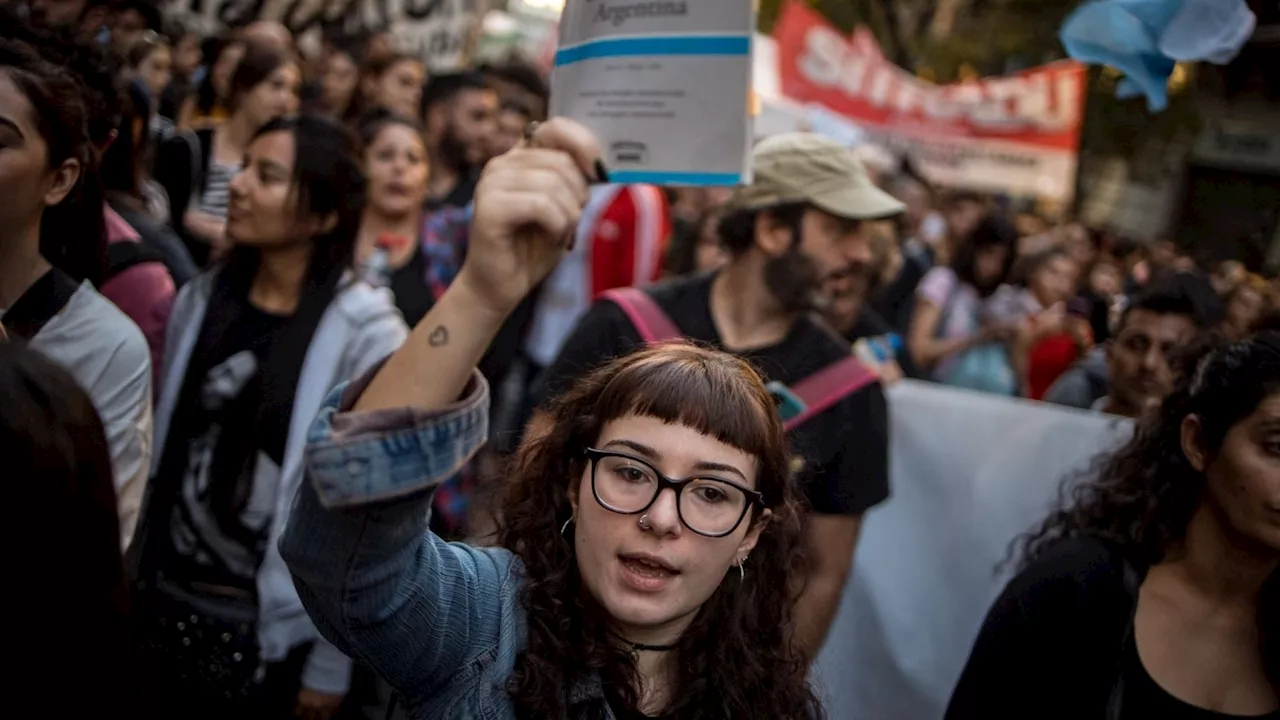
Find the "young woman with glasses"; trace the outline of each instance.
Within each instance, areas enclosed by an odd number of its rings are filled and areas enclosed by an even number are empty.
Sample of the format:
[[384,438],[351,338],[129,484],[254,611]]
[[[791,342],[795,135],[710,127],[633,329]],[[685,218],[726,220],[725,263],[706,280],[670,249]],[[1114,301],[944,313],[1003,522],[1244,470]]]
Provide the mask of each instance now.
[[381,369],[332,395],[311,433],[306,481],[280,547],[309,612],[328,639],[371,666],[403,694],[413,717],[563,718],[810,718],[822,715],[790,640],[791,613],[800,576],[798,507],[781,422],[758,374],[730,355],[686,345],[657,346],[602,367],[558,400],[552,430],[520,449],[502,508],[498,548],[444,542],[426,530],[432,492],[479,448],[487,436],[488,388],[474,367],[506,316],[553,267],[576,225],[600,151],[588,133],[575,123],[556,119],[540,127],[529,144],[490,162],[479,185],[468,255],[460,274],[403,347]]

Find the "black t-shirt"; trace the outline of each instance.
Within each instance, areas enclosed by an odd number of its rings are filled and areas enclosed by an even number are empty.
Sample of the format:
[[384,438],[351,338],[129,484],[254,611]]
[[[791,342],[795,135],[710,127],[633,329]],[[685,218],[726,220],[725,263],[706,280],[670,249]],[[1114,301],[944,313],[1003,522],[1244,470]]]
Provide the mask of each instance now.
[[[792,450],[805,460],[800,480],[813,511],[824,514],[859,515],[888,497],[888,418],[885,398],[880,383],[874,383],[847,397],[799,426],[790,435]],[[574,380],[605,362],[641,346],[642,340],[621,309],[611,302],[597,302],[583,317],[546,375],[545,398],[562,394]],[[781,344],[769,347],[734,353],[752,362],[768,380],[781,382],[789,387],[849,355],[849,346],[837,334],[812,319],[801,316]],[[723,349],[722,342],[711,315],[710,294],[714,274],[675,279],[646,290],[687,337]]]
[[413,253],[408,263],[392,272],[389,285],[395,297],[396,304],[408,326],[412,328],[430,311],[435,301],[434,295],[426,282],[426,259],[420,244],[415,243]]
[[[1009,582],[988,613],[947,709],[946,720],[1020,720],[1031,718],[1050,720],[1103,720],[1117,682],[1123,672],[1121,720],[1239,720],[1239,718],[1196,708],[1171,696],[1154,682],[1141,664],[1134,643],[1126,637],[1136,600],[1124,581],[1124,560],[1109,544],[1090,538],[1073,538],[1057,542]],[[1280,719],[1280,713],[1272,713],[1267,720]]]
[[460,177],[456,185],[443,197],[428,199],[424,206],[429,213],[449,208],[461,208],[471,205],[479,179],[479,172],[472,172]]
[[[1175,697],[1161,687],[1150,675],[1142,664],[1136,644],[1130,641],[1124,651],[1125,675],[1121,720],[1152,718],[1162,720],[1244,720],[1245,716],[1230,715],[1197,707]],[[1252,717],[1247,720],[1280,720],[1280,710],[1265,715]]]
[[923,277],[932,266],[932,262],[927,255],[907,253],[903,265],[896,277],[880,289],[870,300],[870,304],[880,316],[884,318],[901,333],[908,332],[915,305],[916,291]]
[[[255,576],[265,554],[281,478],[281,468],[292,410],[292,397],[261,402],[259,371],[291,317],[268,314],[247,302],[222,297],[223,304],[214,303],[209,312],[235,312],[234,323],[206,323],[196,348],[211,348],[207,358],[193,359],[187,372],[203,372],[203,377],[183,385],[186,389],[198,388],[198,397],[181,398],[165,451],[182,454],[178,462],[166,465],[180,473],[179,493],[170,511],[167,536],[172,560],[165,569],[166,574],[178,582],[212,584],[255,593]],[[248,468],[251,478],[233,501],[226,501],[228,488],[244,479],[238,472],[228,475],[215,460],[220,443],[233,433],[251,431],[256,452]],[[220,338],[204,337],[217,326],[226,326]],[[233,518],[226,517],[228,507],[238,507]]]

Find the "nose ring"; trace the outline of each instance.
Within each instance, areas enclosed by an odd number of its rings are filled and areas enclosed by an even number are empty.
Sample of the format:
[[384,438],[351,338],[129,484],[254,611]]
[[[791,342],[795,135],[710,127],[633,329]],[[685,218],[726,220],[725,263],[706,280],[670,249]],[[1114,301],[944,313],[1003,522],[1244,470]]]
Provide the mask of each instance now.
[[652,526],[650,522],[648,514],[644,514],[639,519],[638,523],[641,528],[645,530],[652,530]]

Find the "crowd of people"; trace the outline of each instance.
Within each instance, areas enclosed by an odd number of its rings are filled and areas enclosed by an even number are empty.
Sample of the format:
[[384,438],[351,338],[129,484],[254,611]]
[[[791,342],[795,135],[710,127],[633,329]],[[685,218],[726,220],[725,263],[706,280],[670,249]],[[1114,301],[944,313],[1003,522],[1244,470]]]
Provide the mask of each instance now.
[[443,74],[396,50],[389,33],[326,34],[318,52],[303,54],[285,26],[260,21],[205,38],[144,0],[33,0],[0,4],[0,438],[30,508],[45,510],[10,543],[24,580],[23,683],[74,716],[305,718],[816,718],[825,715],[805,673],[826,639],[852,568],[864,515],[890,497],[889,388],[903,377],[1134,419],[1134,438],[1069,486],[1062,505],[1018,545],[1018,572],[990,611],[954,695],[947,717],[1280,718],[1280,285],[1229,261],[1205,271],[1170,243],[1144,244],[1015,209],[1002,199],[934,187],[909,165],[872,171],[838,142],[805,132],[760,139],[750,186],[710,189],[611,184],[595,138],[576,122],[547,117],[547,78],[521,60]]

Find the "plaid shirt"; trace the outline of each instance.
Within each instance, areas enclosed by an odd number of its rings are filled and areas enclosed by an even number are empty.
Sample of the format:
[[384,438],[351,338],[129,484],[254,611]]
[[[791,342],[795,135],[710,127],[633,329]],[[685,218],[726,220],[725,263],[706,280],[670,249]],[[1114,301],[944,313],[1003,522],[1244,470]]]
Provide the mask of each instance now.
[[[462,208],[451,208],[428,214],[424,221],[421,239],[423,256],[426,260],[424,281],[437,301],[456,277],[465,257],[474,207],[469,206]],[[477,486],[477,463],[474,458],[457,473],[442,483],[438,488],[432,502],[432,530],[446,538],[460,537],[465,531],[470,500]]]

